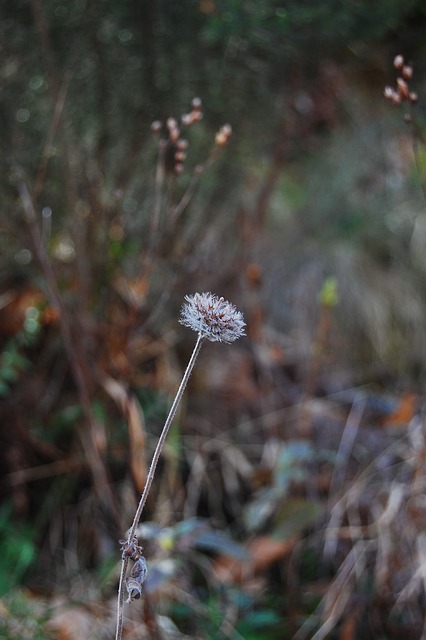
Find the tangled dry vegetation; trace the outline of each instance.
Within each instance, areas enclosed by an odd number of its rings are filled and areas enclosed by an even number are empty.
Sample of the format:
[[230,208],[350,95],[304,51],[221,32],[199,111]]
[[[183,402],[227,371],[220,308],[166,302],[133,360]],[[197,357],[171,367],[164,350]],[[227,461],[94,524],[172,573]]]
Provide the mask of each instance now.
[[[29,252],[37,259],[46,288],[20,277],[4,283],[0,312],[3,353],[0,370],[2,424],[14,425],[0,434],[3,493],[15,515],[0,511],[0,535],[8,557],[0,583],[2,590],[0,631],[3,638],[110,638],[114,635],[120,540],[131,522],[169,401],[179,384],[182,364],[192,349],[177,321],[177,309],[190,280],[222,292],[244,310],[248,336],[231,347],[204,346],[184,403],[169,434],[144,517],[137,530],[149,570],[141,598],[125,608],[123,638],[335,639],[425,637],[426,550],[425,525],[426,441],[423,397],[414,384],[388,386],[383,361],[366,363],[362,349],[368,337],[380,355],[390,346],[380,344],[380,322],[371,322],[369,337],[363,318],[376,308],[379,319],[385,305],[361,292],[352,325],[339,309],[346,294],[344,276],[355,269],[346,252],[346,269],[324,277],[324,263],[309,276],[309,259],[293,280],[291,307],[298,322],[277,322],[276,304],[277,288],[269,292],[264,276],[270,256],[261,253],[263,214],[244,211],[233,228],[234,250],[222,260],[216,257],[223,229],[185,213],[200,181],[230,139],[230,126],[220,128],[206,162],[195,164],[181,192],[176,177],[185,176],[187,143],[181,131],[201,121],[201,103],[197,98],[184,118],[153,123],[158,155],[150,221],[142,236],[147,240],[128,272],[129,255],[116,259],[119,244],[135,234],[102,200],[100,192],[90,194],[99,218],[108,223],[105,237],[96,235],[85,214],[74,221],[74,232],[83,244],[69,245],[63,235],[52,252],[46,241],[49,211],[40,227],[36,202],[43,183],[32,189],[21,167],[14,167],[12,183],[18,190]],[[111,270],[87,264],[88,254],[79,250],[96,240],[112,260]],[[362,328],[356,338],[360,349],[344,370],[339,369],[352,347],[345,342],[347,326]],[[384,283],[378,268],[370,280]]]

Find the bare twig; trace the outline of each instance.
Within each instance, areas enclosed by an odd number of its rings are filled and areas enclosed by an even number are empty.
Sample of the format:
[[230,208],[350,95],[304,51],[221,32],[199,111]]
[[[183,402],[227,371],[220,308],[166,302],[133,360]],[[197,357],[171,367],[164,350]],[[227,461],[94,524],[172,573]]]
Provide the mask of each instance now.
[[171,211],[169,218],[169,223],[174,224],[188,206],[195,192],[199,182],[202,176],[205,172],[213,163],[220,151],[220,147],[216,145],[209,154],[205,162],[196,166],[193,171],[189,184],[187,188],[176,205]]

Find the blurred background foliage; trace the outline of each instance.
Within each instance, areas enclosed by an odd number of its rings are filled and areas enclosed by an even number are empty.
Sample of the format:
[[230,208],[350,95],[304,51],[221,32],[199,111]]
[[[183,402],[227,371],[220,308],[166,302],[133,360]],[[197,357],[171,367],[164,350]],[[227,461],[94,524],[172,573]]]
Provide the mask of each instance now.
[[[112,637],[120,539],[130,524],[137,496],[144,484],[147,464],[191,346],[191,336],[176,322],[184,294],[210,290],[231,299],[245,314],[249,337],[233,347],[205,345],[183,407],[170,435],[140,536],[151,568],[143,606],[132,605],[125,625],[128,637],[291,638],[422,637],[424,590],[418,567],[424,563],[424,442],[421,406],[426,369],[425,152],[424,142],[426,81],[425,52],[426,8],[421,0],[194,1],[0,0],[0,120],[3,132],[0,159],[0,455],[1,491],[0,629],[3,638]],[[404,122],[405,107],[395,108],[383,100],[383,87],[395,83],[394,56],[400,52],[415,70],[410,84],[420,97],[411,122]],[[400,545],[409,557],[401,567]]]

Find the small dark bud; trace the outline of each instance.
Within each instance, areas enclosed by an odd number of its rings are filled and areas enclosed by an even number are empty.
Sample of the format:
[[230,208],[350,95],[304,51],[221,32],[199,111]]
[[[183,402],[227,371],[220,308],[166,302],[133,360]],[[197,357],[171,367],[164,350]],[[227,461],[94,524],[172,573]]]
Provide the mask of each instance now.
[[247,265],[246,272],[246,276],[248,281],[251,288],[256,288],[261,285],[262,277],[262,268],[256,263],[251,263]]

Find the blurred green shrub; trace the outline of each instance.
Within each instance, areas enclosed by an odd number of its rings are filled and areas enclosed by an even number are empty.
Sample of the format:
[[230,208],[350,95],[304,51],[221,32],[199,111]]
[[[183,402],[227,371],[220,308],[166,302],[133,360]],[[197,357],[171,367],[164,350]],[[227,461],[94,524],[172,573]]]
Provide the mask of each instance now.
[[10,597],[0,599],[0,636],[2,640],[35,640],[47,640],[53,636],[44,631],[44,624],[47,618],[44,608],[39,603],[28,597],[24,592],[16,590]]
[[0,596],[9,592],[15,587],[21,583],[23,578],[31,567],[35,564],[37,552],[33,528],[28,524],[21,526],[11,519],[11,506],[5,503],[0,509],[0,544],[2,552],[0,559]]

